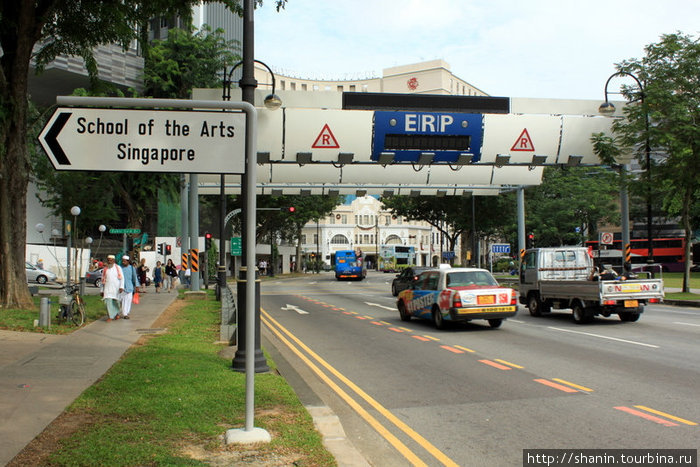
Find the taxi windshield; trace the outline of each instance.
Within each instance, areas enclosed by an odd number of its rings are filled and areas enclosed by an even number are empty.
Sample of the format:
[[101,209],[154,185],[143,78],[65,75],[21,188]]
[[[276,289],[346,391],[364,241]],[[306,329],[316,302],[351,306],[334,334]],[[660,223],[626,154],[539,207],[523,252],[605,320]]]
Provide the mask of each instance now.
[[487,271],[460,271],[458,272],[452,272],[447,274],[446,283],[447,287],[474,286],[474,285],[481,286],[498,286],[497,282]]

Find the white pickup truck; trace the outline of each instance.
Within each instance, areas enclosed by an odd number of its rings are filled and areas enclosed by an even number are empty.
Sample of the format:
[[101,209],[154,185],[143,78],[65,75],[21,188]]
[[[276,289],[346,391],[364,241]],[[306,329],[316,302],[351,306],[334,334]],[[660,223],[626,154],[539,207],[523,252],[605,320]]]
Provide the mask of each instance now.
[[647,303],[660,303],[664,296],[663,281],[659,279],[598,280],[593,278],[594,265],[586,247],[565,247],[535,248],[526,251],[520,266],[519,289],[519,302],[527,306],[532,316],[538,316],[550,312],[552,308],[561,309],[571,309],[574,321],[579,324],[589,322],[598,314],[607,317],[617,313],[622,321],[637,321]]

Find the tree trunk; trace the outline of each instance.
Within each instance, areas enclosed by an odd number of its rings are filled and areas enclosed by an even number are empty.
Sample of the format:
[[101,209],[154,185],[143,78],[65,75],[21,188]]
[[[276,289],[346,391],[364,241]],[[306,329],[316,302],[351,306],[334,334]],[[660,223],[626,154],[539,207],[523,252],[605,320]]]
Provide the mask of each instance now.
[[693,233],[690,223],[690,211],[692,200],[693,190],[687,187],[684,194],[683,207],[681,213],[685,236],[685,252],[684,271],[682,287],[682,293],[690,293],[689,280],[690,276],[691,258],[692,235]]
[[14,25],[15,35],[3,35],[2,40],[4,55],[1,60],[0,93],[0,309],[14,308],[33,309],[34,305],[27,286],[25,267],[26,227],[26,198],[30,166],[28,158],[27,137],[27,92],[29,67],[33,46],[36,41],[37,31],[33,15],[34,2],[21,2],[16,7],[5,10],[2,20]]

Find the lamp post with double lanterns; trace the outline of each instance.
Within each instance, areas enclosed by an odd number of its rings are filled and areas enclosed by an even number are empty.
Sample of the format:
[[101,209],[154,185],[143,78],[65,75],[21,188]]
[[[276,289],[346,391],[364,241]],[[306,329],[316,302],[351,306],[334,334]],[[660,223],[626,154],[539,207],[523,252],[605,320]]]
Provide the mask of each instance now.
[[[616,110],[614,105],[608,99],[608,87],[610,82],[614,77],[621,76],[627,76],[633,79],[640,89],[639,98],[645,118],[645,158],[647,186],[647,253],[647,263],[653,263],[653,244],[652,221],[652,209],[651,160],[651,152],[649,132],[649,112],[645,100],[645,90],[643,85],[639,79],[633,74],[625,71],[620,71],[612,74],[607,80],[604,88],[605,98],[605,102],[599,106],[599,113],[606,115],[610,115],[614,114]],[[626,247],[630,244],[629,235],[629,216],[627,211],[628,207],[628,202],[625,175],[625,168],[623,164],[621,171],[623,177],[621,195],[622,212],[623,246]]]

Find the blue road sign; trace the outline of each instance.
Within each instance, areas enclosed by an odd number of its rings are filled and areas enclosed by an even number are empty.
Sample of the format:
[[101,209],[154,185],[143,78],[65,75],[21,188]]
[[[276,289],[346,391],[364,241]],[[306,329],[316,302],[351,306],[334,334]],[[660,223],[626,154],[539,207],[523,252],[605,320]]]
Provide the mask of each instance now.
[[393,111],[376,111],[374,115],[372,150],[372,160],[379,160],[380,153],[394,153],[393,162],[418,162],[422,153],[434,153],[433,162],[456,163],[461,155],[470,155],[472,163],[480,160],[483,135],[483,118],[482,114],[427,112]]
[[509,254],[510,254],[511,250],[509,244],[493,244],[492,243],[491,248],[492,253]]

